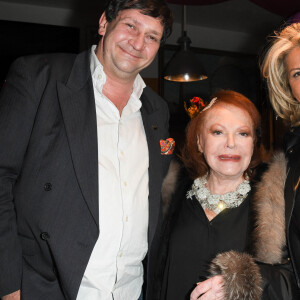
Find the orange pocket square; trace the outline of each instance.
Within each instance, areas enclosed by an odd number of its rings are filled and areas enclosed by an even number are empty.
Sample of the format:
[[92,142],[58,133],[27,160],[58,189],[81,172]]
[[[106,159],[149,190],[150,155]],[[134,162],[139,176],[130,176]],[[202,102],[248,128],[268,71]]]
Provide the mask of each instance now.
[[173,138],[169,138],[165,140],[160,140],[161,152],[162,155],[169,155],[173,153],[175,146],[175,142]]

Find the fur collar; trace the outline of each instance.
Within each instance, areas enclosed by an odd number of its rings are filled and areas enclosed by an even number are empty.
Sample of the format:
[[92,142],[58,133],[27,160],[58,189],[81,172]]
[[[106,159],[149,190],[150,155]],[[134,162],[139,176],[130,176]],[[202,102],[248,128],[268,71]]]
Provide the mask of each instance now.
[[253,234],[254,252],[257,260],[271,264],[280,263],[282,259],[282,252],[283,248],[286,244],[285,231],[285,213],[284,190],[284,185],[286,177],[286,160],[283,152],[275,154],[271,162],[267,171],[263,174],[260,182],[256,186],[256,191],[254,195],[253,202],[254,215],[256,216],[255,228]]

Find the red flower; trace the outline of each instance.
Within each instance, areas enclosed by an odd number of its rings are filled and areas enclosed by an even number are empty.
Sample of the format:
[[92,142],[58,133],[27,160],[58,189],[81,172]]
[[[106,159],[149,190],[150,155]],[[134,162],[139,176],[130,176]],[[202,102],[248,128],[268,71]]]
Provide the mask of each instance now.
[[191,99],[190,102],[199,106],[205,107],[204,106],[206,105],[202,102],[204,101],[198,97],[195,97]]
[[186,111],[190,117],[191,119],[195,117],[205,106],[203,99],[202,99],[199,97],[193,97],[193,98],[189,100],[190,104],[188,108],[186,102],[184,102],[184,107]]

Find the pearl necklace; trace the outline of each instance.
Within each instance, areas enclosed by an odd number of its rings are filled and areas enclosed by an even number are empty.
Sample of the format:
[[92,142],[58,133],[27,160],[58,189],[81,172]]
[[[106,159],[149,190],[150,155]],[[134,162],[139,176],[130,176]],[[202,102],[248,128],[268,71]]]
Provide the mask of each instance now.
[[232,208],[237,207],[243,202],[251,188],[248,180],[244,180],[237,188],[235,191],[226,193],[222,195],[215,194],[211,194],[209,190],[206,186],[207,180],[207,174],[205,176],[195,179],[191,189],[187,193],[187,198],[191,199],[194,195],[201,205],[202,205],[203,209],[207,209],[213,211],[217,214],[226,208]]

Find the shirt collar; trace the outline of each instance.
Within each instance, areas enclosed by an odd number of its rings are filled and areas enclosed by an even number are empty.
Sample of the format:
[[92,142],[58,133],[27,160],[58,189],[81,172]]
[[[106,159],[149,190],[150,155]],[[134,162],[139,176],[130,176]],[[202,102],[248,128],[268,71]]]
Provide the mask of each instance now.
[[[97,81],[99,85],[99,87],[102,93],[103,84],[104,86],[106,79],[105,71],[104,73],[103,67],[96,55],[95,52],[97,46],[93,45],[91,48],[90,68],[93,79]],[[141,96],[144,88],[147,87],[145,83],[140,75],[141,74],[137,74],[133,86],[133,90],[132,94],[136,99],[140,99]]]

